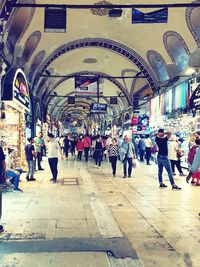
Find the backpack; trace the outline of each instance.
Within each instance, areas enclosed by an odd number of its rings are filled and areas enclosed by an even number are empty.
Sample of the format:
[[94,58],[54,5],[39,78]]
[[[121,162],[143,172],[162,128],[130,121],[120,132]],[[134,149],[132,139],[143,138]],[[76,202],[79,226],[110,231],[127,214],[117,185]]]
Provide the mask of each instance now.
[[192,146],[192,147],[189,152],[188,155],[188,161],[190,165],[192,165],[196,152],[196,151],[198,147],[199,146],[194,146],[196,145]]

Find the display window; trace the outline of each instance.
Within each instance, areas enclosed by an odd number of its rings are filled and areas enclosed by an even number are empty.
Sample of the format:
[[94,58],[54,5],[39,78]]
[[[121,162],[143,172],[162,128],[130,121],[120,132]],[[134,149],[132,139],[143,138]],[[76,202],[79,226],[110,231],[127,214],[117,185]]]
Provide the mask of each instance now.
[[26,168],[25,150],[24,150],[26,142],[26,126],[24,110],[19,108],[13,107],[9,105],[5,105],[5,118],[2,122],[1,127],[1,144],[4,149],[4,150],[7,155],[8,148],[13,148],[15,151],[16,158],[20,159],[19,160],[19,165],[24,171]]

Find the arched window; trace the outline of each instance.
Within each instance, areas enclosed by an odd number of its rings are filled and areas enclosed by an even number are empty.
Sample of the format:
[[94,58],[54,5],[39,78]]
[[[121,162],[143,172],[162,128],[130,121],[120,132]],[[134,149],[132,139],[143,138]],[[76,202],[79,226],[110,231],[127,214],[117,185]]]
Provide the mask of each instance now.
[[[187,25],[190,31],[198,46],[199,48],[200,46],[200,26],[199,28],[200,22],[200,7],[189,7],[191,8],[187,8],[185,13],[185,17]],[[198,1],[194,1],[193,3],[200,3],[200,0],[196,0]]]
[[159,82],[162,83],[169,79],[169,77],[166,68],[166,63],[163,57],[157,52],[153,50],[149,50],[147,53],[147,58],[150,65],[154,71],[157,77]]
[[189,50],[185,42],[181,36],[176,32],[172,31],[169,31],[164,34],[163,39],[164,44],[165,48],[169,55],[172,61],[173,62],[177,64],[178,70],[180,72],[187,68],[188,64]]
[[32,54],[36,48],[41,38],[41,32],[39,31],[35,31],[37,32],[33,32],[29,37],[26,42],[24,46],[24,50],[22,55],[22,59],[23,58],[25,62],[29,61],[30,58]]
[[[30,24],[31,21],[33,17],[35,10],[36,9],[32,8],[26,7],[28,8],[15,9],[13,13],[9,22],[8,23],[8,31],[7,44],[11,52],[12,50],[13,52],[15,44],[20,40]],[[25,3],[31,4],[35,4],[35,0],[29,0]],[[21,1],[19,2],[21,3],[25,2],[25,0]]]
[[31,80],[34,74],[37,69],[37,68],[42,62],[45,56],[45,51],[43,50],[41,51],[34,57],[30,66],[29,76],[30,80]]

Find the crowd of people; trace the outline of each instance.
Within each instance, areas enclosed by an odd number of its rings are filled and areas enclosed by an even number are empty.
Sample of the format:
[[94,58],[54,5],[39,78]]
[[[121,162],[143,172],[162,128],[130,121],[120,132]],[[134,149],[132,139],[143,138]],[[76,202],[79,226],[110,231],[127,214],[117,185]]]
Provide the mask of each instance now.
[[[148,134],[144,136],[136,136],[133,138],[121,135],[117,138],[110,136],[99,136],[101,135],[92,136],[88,134],[76,136],[74,135],[67,135],[55,138],[50,132],[47,136],[47,145],[45,143],[42,132],[35,138],[28,138],[28,142],[25,148],[27,167],[26,178],[27,182],[35,181],[34,172],[44,170],[42,166],[42,157],[47,154],[48,161],[52,176],[50,181],[56,184],[58,173],[58,153],[60,153],[62,159],[68,160],[70,154],[78,161],[82,161],[84,154],[84,159],[87,163],[89,159],[95,162],[95,168],[101,168],[102,162],[109,160],[111,167],[113,177],[115,177],[117,172],[117,162],[121,160],[122,164],[123,178],[131,178],[133,168],[138,160],[143,163],[145,159],[147,165],[151,165],[151,162],[155,162],[158,167],[158,179],[160,188],[165,188],[168,186],[163,183],[163,167],[167,172],[171,186],[173,190],[181,190],[181,188],[175,184],[174,177],[176,175],[175,168],[176,167],[180,176],[185,176],[181,167],[181,158],[183,154],[181,147],[182,140],[169,132],[160,129],[157,133],[152,136]],[[20,181],[20,176],[23,171],[20,167],[17,157],[13,148],[9,148],[6,157],[0,146],[0,183],[5,191],[8,186],[15,192],[23,192],[19,187]],[[200,186],[200,136],[197,134],[195,143],[190,149],[188,156],[188,163],[190,166],[190,170],[186,180],[188,183],[192,177],[191,184]]]

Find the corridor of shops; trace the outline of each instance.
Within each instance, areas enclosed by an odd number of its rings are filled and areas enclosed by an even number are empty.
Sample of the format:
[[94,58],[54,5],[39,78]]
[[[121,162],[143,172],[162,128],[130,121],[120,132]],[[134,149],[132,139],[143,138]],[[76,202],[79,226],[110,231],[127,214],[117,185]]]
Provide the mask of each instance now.
[[200,202],[199,198],[200,182],[200,50],[200,1],[183,0],[151,0],[145,1],[93,0],[0,0],[0,267],[48,266],[55,267],[200,267]]

